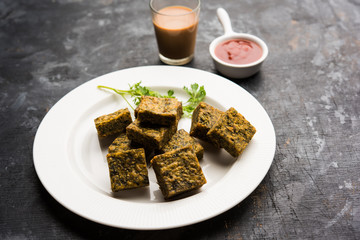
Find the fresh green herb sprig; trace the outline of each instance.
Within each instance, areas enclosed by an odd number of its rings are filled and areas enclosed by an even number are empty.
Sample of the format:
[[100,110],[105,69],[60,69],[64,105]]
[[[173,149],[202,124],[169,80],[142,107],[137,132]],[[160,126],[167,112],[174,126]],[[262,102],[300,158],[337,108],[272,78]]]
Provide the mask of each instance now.
[[150,96],[162,98],[174,98],[174,91],[172,90],[168,90],[167,95],[162,95],[158,92],[154,91],[147,87],[143,86],[141,86],[141,82],[139,82],[131,86],[129,91],[132,93],[130,94],[133,98],[134,96],[134,101],[135,105],[139,105],[141,98],[141,96]]
[[100,89],[109,89],[122,96],[132,109],[134,110],[134,108],[129,102],[126,98],[125,95],[130,95],[133,99],[133,101],[136,106],[140,104],[141,96],[151,96],[163,98],[174,98],[174,91],[172,90],[168,90],[167,95],[162,95],[158,92],[154,91],[147,87],[143,86],[141,86],[141,81],[137,83],[132,85],[129,85],[129,90],[122,90],[109,87],[100,85],[97,87]]
[[192,113],[199,103],[204,100],[206,96],[206,92],[203,85],[199,89],[199,85],[197,83],[193,83],[195,84],[192,84],[190,90],[188,87],[184,86],[183,88],[190,96],[189,100],[183,105],[183,110],[186,116],[189,117],[193,114]]
[[[129,102],[125,96],[126,95],[130,95],[133,99],[134,105],[138,106],[141,100],[141,96],[151,96],[163,98],[174,98],[174,90],[168,90],[167,95],[162,95],[158,92],[154,91],[147,87],[141,86],[141,82],[137,83],[129,86],[129,90],[124,90],[116,89],[111,87],[99,85],[98,88],[101,89],[106,89],[111,90],[118,94],[122,96],[123,98],[134,111],[134,108]],[[204,100],[206,96],[206,92],[203,85],[199,89],[199,86],[196,82],[189,87],[184,86],[183,88],[190,97],[187,102],[183,106],[183,112],[186,117],[191,117],[192,113],[199,103]]]

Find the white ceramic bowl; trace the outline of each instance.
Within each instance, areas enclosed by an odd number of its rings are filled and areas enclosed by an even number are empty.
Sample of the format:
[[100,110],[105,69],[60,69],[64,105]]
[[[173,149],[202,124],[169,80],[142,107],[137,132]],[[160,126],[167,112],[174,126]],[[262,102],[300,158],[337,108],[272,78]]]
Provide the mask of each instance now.
[[[217,10],[217,15],[219,19],[222,24],[225,31],[224,35],[217,38],[212,41],[209,47],[209,52],[213,59],[216,69],[225,76],[232,78],[245,78],[249,77],[259,71],[263,62],[267,58],[268,54],[268,48],[264,41],[257,37],[253,35],[244,33],[237,33],[232,30],[230,19],[228,14],[222,7]],[[232,39],[243,39],[252,41],[258,44],[262,49],[262,54],[261,58],[254,62],[247,64],[234,64],[228,63],[218,58],[215,54],[215,49],[217,45],[221,43]]]

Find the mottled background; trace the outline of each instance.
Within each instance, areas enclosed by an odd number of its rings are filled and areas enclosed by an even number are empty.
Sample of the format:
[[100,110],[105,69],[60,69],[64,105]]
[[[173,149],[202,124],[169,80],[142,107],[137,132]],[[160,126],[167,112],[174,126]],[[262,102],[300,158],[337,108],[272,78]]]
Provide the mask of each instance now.
[[360,0],[301,1],[281,0],[265,1],[203,0],[196,49],[195,59],[186,66],[216,73],[208,51],[208,44],[223,32],[215,13],[218,6],[228,10],[235,31],[255,34],[266,41],[270,50],[270,54],[260,73],[246,80],[233,80],[257,98],[267,111],[274,124],[277,140],[274,162],[267,175],[257,189],[246,199],[230,210],[210,220],[186,227],[162,231],[134,231],[103,226],[84,219],[67,210],[50,196],[40,183],[33,166],[32,147],[35,134],[42,119],[50,108],[63,96],[76,87],[93,78],[116,70],[138,66],[160,64],[147,1],[77,0],[1,0],[0,5],[0,239],[143,239],[343,239],[360,239],[360,7]]

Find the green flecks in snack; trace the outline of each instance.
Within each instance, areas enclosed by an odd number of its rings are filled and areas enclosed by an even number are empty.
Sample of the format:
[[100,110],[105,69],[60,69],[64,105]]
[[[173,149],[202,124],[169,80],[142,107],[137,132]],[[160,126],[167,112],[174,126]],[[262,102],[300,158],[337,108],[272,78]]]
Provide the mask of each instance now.
[[125,132],[123,133],[121,133],[111,144],[108,149],[108,152],[111,153],[122,151],[125,151],[133,149],[141,148],[141,146],[140,145],[135,143],[128,138]]
[[135,110],[135,115],[138,120],[143,123],[147,123],[159,125],[169,126],[177,124],[183,113],[182,110],[182,103],[175,98],[161,98],[149,96],[142,96],[141,101],[139,105]]
[[124,132],[126,128],[132,121],[131,115],[129,110],[126,107],[125,109],[121,109],[113,113],[112,113],[105,115],[99,117],[94,120],[95,124],[98,134],[100,137],[104,137],[112,135],[119,133]]
[[107,155],[107,159],[109,170],[112,191],[115,192],[122,190],[143,187],[149,185],[148,173],[146,164],[145,155],[144,149],[133,149],[131,150],[118,152],[114,153],[110,153]]
[[151,161],[154,170],[156,175],[157,181],[164,198],[170,198],[182,193],[190,191],[199,188],[206,183],[206,179],[203,173],[195,153],[191,145],[178,149],[159,155],[155,156]]
[[239,156],[243,151],[246,147],[256,132],[256,128],[249,123],[244,117],[233,108],[231,108],[225,112],[213,126],[209,131],[207,135],[210,140],[219,147],[224,148],[228,152],[235,158]]
[[208,136],[207,138],[207,133],[220,117],[223,113],[223,112],[204,102],[201,102],[195,109],[192,116],[192,119],[190,131],[190,135],[205,141],[209,141]]
[[164,146],[169,140],[176,131],[177,129],[177,125],[167,126],[163,126],[148,124],[140,123],[137,119],[126,128],[126,132],[129,139],[136,142],[141,144],[150,149],[158,150]]
[[180,129],[173,135],[169,142],[164,145],[161,149],[161,153],[167,152],[184,147],[189,145],[193,146],[193,148],[195,152],[198,159],[202,159],[204,151],[204,149],[199,142],[198,142],[192,137],[184,129]]

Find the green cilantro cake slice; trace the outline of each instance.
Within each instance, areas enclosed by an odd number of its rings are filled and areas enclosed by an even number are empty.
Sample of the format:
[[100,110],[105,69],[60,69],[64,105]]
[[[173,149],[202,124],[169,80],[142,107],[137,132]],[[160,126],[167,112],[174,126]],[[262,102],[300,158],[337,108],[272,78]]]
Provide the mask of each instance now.
[[142,148],[142,146],[132,141],[127,137],[126,132],[122,132],[124,133],[120,133],[118,137],[115,138],[115,139],[110,145],[108,149],[108,153],[112,153],[121,151],[125,151],[133,149]]
[[177,100],[176,98],[161,98],[149,96],[142,96],[139,106],[135,109],[135,115],[138,120],[143,123],[149,123],[159,125],[169,126],[177,124],[183,113],[182,106],[182,102]]
[[193,137],[190,136],[188,132],[187,132],[183,129],[179,129],[172,137],[160,150],[161,153],[169,152],[170,151],[184,147],[189,145],[193,146],[193,148],[195,152],[198,159],[198,160],[202,159],[204,153],[204,149],[200,143],[196,141]]
[[127,127],[126,130],[127,137],[131,140],[135,142],[143,145],[149,149],[159,150],[169,141],[172,136],[177,130],[177,125],[164,126],[142,123],[137,119]]
[[112,135],[123,132],[125,132],[126,127],[132,122],[132,120],[130,112],[127,107],[125,108],[109,114],[98,117],[94,120],[95,124],[98,134],[100,137],[104,137]]
[[200,188],[202,186],[206,183],[206,179],[202,171],[202,170],[192,146],[188,145],[188,146],[178,149],[159,155],[155,156],[151,161],[160,189],[165,199],[168,199],[185,192]]
[[208,132],[207,135],[211,142],[218,146],[218,147],[223,148],[228,152],[234,157],[236,158],[242,153],[249,143],[256,132],[255,127],[251,125],[251,123],[244,118],[244,116],[237,112],[235,108],[230,108],[224,113]]
[[223,112],[216,108],[204,102],[200,102],[193,112],[192,116],[192,120],[191,124],[190,133],[191,136],[205,141],[210,142],[210,141],[207,136],[208,132],[211,128],[217,121],[223,113]]
[[107,159],[109,170],[111,186],[112,191],[115,192],[127,189],[131,189],[136,188],[147,186],[149,185],[148,173],[147,168],[144,149],[135,149],[113,153],[107,154]]

